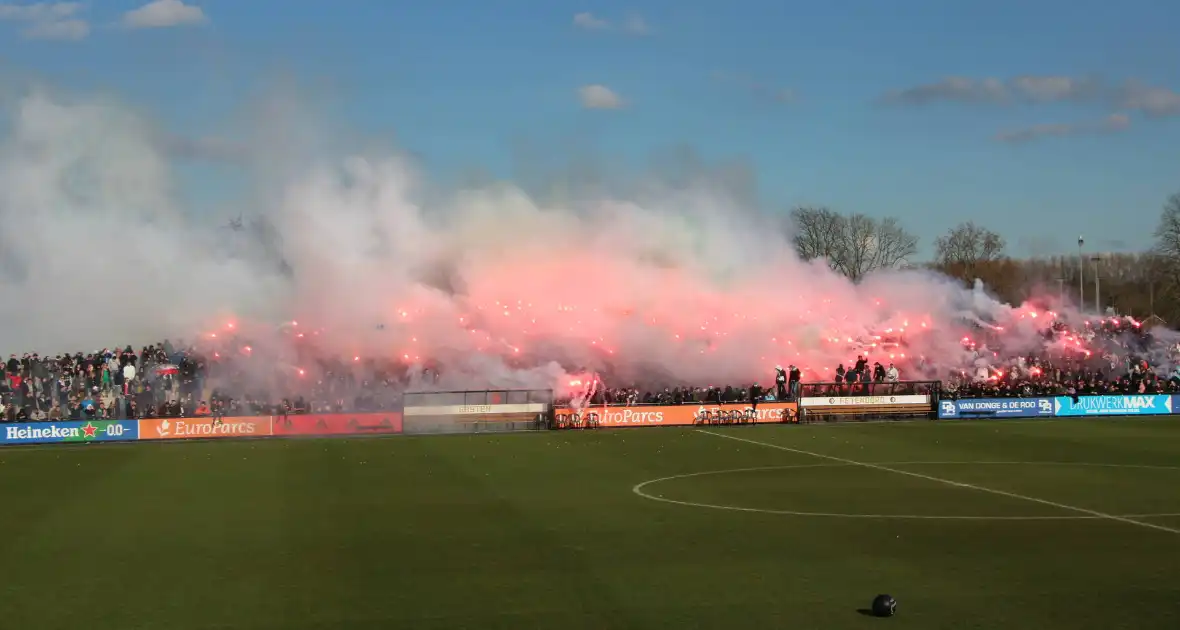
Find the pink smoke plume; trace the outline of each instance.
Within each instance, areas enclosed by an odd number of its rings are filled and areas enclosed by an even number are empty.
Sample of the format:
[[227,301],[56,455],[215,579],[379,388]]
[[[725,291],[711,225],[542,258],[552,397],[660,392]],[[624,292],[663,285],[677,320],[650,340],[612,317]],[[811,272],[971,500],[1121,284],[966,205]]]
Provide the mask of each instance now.
[[[928,271],[883,271],[854,284],[819,261],[798,260],[782,222],[705,183],[674,189],[654,189],[633,199],[599,195],[558,202],[535,197],[508,183],[436,193],[403,156],[290,159],[287,145],[260,139],[235,166],[250,179],[241,198],[226,205],[243,209],[245,228],[229,230],[176,193],[178,169],[160,133],[128,110],[108,102],[66,103],[36,92],[12,104],[11,130],[0,151],[0,239],[6,275],[0,282],[0,340],[9,351],[71,352],[197,336],[250,334],[251,343],[230,351],[302,372],[300,343],[345,361],[378,358],[438,369],[441,387],[562,386],[586,371],[619,383],[723,385],[768,381],[776,365],[798,365],[809,380],[829,380],[836,365],[853,363],[859,354],[898,365],[904,378],[932,377],[1005,359],[999,351],[982,350],[972,336],[1001,334],[1006,356],[1067,342],[1039,335],[1053,315],[1032,306],[1007,306]],[[1080,324],[1082,315],[1055,304],[1063,318]]]

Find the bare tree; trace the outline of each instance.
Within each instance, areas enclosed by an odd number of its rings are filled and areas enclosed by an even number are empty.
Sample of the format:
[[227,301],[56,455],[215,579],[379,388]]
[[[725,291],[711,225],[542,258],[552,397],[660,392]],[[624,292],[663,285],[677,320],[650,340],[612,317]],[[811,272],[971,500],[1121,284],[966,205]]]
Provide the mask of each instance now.
[[855,241],[859,251],[864,251],[868,254],[858,257],[858,265],[847,264],[845,273],[856,280],[875,270],[896,268],[906,265],[917,252],[918,238],[903,228],[898,220],[889,216],[878,221],[858,214],[850,220],[854,222],[860,217],[860,221],[871,226],[873,231],[872,242],[867,242],[861,247],[862,241]]
[[867,216],[858,214],[843,219],[843,233],[841,234],[840,255],[836,260],[837,269],[853,280],[858,280],[871,270],[873,259],[877,249],[876,245],[877,237],[876,222]]
[[1173,321],[1180,313],[1180,305],[1176,305],[1176,296],[1180,295],[1180,192],[1170,196],[1165,203],[1155,232],[1152,265],[1158,276],[1158,285],[1152,284],[1153,291],[1158,286],[1159,294],[1153,295],[1155,305],[1168,320]]
[[831,267],[854,280],[859,280],[873,271],[899,267],[917,252],[917,237],[907,232],[895,218],[875,219],[862,214],[845,216],[823,207],[803,207],[794,209],[791,215],[794,226],[794,240],[798,254],[805,260],[825,258]]
[[[1131,315],[1143,320],[1155,314],[1172,323],[1180,322],[1180,291],[1168,288],[1168,283],[1180,288],[1176,279],[1174,262],[1171,266],[1155,251],[1139,253],[1104,253],[1097,261],[1087,260],[1085,270],[1087,287],[1092,286],[1095,271],[1101,277],[1101,294],[1104,306],[1112,307],[1120,314]],[[1076,298],[1079,268],[1077,254],[1021,259],[1004,257],[976,262],[972,274],[962,273],[962,267],[932,263],[929,267],[960,279],[967,287],[977,278],[982,280],[990,293],[1010,304],[1018,304],[1029,299],[1057,296]]]
[[1164,265],[1171,268],[1172,273],[1180,271],[1180,192],[1169,197],[1163,208],[1159,222],[1155,231],[1155,240],[1154,253],[1158,255]]
[[969,221],[953,228],[935,241],[936,263],[944,267],[957,267],[969,270],[981,262],[997,261],[1003,257],[1006,244],[1003,238],[997,233]]
[[1013,272],[1021,266],[1012,264],[1004,255],[1005,241],[998,233],[968,221],[954,227],[935,241],[935,261],[933,267],[945,274],[961,281],[969,286],[979,279],[996,296],[1006,300],[1012,300],[1022,292],[1023,274]]
[[[1101,295],[1105,306],[1113,307],[1117,312],[1144,318],[1156,313],[1156,300],[1165,298],[1160,280],[1163,276],[1160,258],[1149,253],[1111,253],[1102,255],[1096,264],[1096,269],[1101,281]],[[1167,305],[1162,300],[1161,306]]]
[[791,219],[793,223],[793,238],[797,253],[803,260],[811,260],[819,258],[827,259],[834,268],[836,259],[840,258],[841,242],[844,217],[825,207],[798,207],[791,212]]
[[[1149,253],[1108,253],[1101,255],[1097,262],[1090,260],[1086,262],[1086,280],[1091,287],[1096,270],[1101,279],[1101,294],[1104,305],[1115,308],[1116,312],[1144,319],[1154,314],[1171,321],[1180,320],[1180,303],[1174,297],[1180,294],[1165,290],[1166,273],[1162,257]],[[998,297],[1012,304],[1017,304],[1027,299],[1059,295],[1075,297],[1079,278],[1077,254],[1018,260],[1007,258],[976,263],[973,276],[963,282],[969,285],[975,277],[982,279],[989,290]],[[945,273],[947,268],[934,263],[932,267]],[[963,276],[947,273],[955,277]]]

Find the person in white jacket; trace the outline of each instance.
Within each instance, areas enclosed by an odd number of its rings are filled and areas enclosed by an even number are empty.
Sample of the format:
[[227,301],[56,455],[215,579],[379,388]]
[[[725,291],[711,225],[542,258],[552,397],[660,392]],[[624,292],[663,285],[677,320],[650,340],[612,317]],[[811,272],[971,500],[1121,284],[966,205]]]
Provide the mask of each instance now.
[[890,363],[886,371],[885,376],[885,381],[891,383],[895,383],[899,382],[899,372],[893,363]]
[[124,395],[130,393],[136,374],[136,369],[134,363],[129,363],[123,367],[123,375],[124,379],[123,390]]

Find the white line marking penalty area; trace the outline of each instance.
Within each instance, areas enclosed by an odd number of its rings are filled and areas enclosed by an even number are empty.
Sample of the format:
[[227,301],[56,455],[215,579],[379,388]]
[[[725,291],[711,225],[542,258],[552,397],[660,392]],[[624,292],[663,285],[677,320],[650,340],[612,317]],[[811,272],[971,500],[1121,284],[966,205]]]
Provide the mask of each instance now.
[[707,435],[836,462],[912,477],[950,486],[1044,505],[1108,520],[1164,532],[1180,535],[1180,529],[1110,514],[1038,498],[932,476],[915,472],[798,449],[767,442],[749,439],[697,428],[696,432]]

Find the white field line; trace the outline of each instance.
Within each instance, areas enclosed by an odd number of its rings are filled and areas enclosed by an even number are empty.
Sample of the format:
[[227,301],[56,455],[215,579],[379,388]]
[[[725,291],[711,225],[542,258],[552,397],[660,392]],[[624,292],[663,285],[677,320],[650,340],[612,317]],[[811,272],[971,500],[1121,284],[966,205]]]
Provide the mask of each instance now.
[[[850,519],[982,521],[1054,521],[1077,520],[1103,520],[1103,517],[1084,514],[1025,516],[921,515],[897,514],[861,514],[821,512],[760,508],[715,504],[673,499],[650,493],[645,489],[651,486],[671,481],[706,476],[753,472],[825,468],[856,468],[854,464],[836,463],[818,463],[715,470],[681,474],[648,480],[635,485],[631,491],[639,497],[655,501],[690,507],[742,512],[811,517],[843,518]],[[937,465],[941,466],[952,465],[980,466],[985,465],[1045,466],[1095,467],[1161,470],[1178,471],[1180,467],[1170,466],[1108,464],[1076,462],[962,461],[900,461],[896,462],[877,462],[877,465],[898,466]],[[1145,514],[1123,514],[1118,516],[1126,518],[1156,518],[1180,516],[1180,513],[1149,513]]]
[[1180,535],[1180,529],[1101,512],[1042,499],[951,480],[895,468],[787,447],[772,443],[754,440],[698,429],[699,433],[812,457],[912,477],[946,485],[1044,505],[1112,521],[1119,522],[1144,528]]

